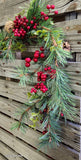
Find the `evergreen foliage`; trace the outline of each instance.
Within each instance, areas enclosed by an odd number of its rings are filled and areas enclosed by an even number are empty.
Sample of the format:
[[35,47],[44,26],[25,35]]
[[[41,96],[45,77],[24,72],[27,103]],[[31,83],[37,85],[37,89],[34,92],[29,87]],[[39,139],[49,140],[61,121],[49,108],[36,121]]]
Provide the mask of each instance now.
[[[76,117],[76,111],[72,93],[71,94],[71,89],[69,85],[69,78],[64,69],[64,68],[67,63],[67,58],[72,58],[71,54],[69,51],[65,51],[63,48],[63,39],[64,35],[62,30],[56,28],[52,20],[49,16],[50,12],[51,13],[51,9],[46,9],[45,3],[44,2],[43,4],[41,0],[33,0],[31,3],[29,8],[27,12],[27,16],[23,18],[23,19],[27,21],[28,19],[27,26],[23,22],[23,26],[21,26],[19,21],[21,20],[22,21],[20,16],[19,14],[14,23],[16,23],[13,32],[7,33],[8,39],[4,41],[3,35],[0,36],[0,46],[5,56],[8,52],[8,57],[6,58],[12,58],[11,53],[17,50],[21,50],[26,49],[26,44],[32,44],[33,42],[39,44],[40,48],[40,51],[38,50],[35,51],[34,58],[32,61],[28,56],[25,60],[25,62],[26,62],[24,66],[20,66],[17,71],[17,76],[21,77],[20,78],[20,84],[23,85],[27,85],[27,83],[30,83],[34,85],[34,86],[28,94],[29,101],[25,104],[25,108],[23,105],[20,110],[16,112],[16,116],[20,116],[20,121],[15,124],[13,124],[12,129],[20,128],[23,132],[25,127],[26,129],[25,121],[28,120],[29,116],[30,115],[30,120],[32,121],[32,125],[29,127],[35,128],[38,124],[39,121],[41,123],[41,127],[43,130],[43,134],[40,138],[40,146],[44,146],[47,145],[50,147],[57,146],[61,140],[60,136],[61,134],[61,127],[60,122],[61,118],[65,119],[65,121],[68,119],[73,120],[74,117]],[[38,68],[36,70],[31,72],[30,67],[31,64],[34,65],[37,63],[38,64]],[[54,6],[47,5],[47,8],[51,7],[53,11],[52,12],[54,13],[58,13],[53,10]],[[37,73],[37,79],[36,83],[35,83],[34,79],[36,75]],[[24,32],[24,36],[20,34],[20,33]],[[30,109],[31,111],[31,115],[29,113]]]

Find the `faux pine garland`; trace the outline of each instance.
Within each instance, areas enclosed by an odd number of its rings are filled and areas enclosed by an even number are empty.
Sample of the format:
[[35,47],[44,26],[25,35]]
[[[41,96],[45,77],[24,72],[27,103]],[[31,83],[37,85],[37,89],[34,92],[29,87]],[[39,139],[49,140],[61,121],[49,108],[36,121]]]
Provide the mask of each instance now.
[[[18,76],[20,77],[20,81],[22,85],[26,85],[28,81],[29,83],[29,76],[30,78],[30,83],[32,83],[32,79],[34,80],[35,74],[37,78],[36,83],[33,81],[35,83],[34,86],[28,94],[29,100],[29,102],[25,103],[25,108],[24,105],[22,110],[17,111],[16,115],[20,115],[20,121],[15,124],[13,124],[12,129],[18,129],[24,130],[26,127],[25,123],[25,119],[28,120],[28,114],[30,117],[30,119],[32,122],[31,128],[35,128],[39,121],[43,130],[42,134],[43,134],[40,138],[40,145],[42,146],[46,145],[51,146],[57,146],[61,140],[60,136],[61,132],[61,128],[60,121],[61,118],[65,119],[65,122],[68,119],[72,120],[76,115],[76,110],[74,107],[73,95],[72,95],[70,86],[69,85],[69,79],[67,74],[65,73],[64,68],[67,63],[67,59],[72,57],[70,52],[63,49],[63,31],[60,31],[62,30],[56,28],[52,20],[49,15],[50,15],[50,13],[58,14],[58,11],[55,10],[55,6],[54,5],[50,5],[48,4],[45,9],[45,2],[42,6],[42,4],[41,0],[33,0],[31,3],[29,10],[27,12],[27,16],[23,16],[19,15],[14,18],[16,19],[12,22],[14,23],[8,22],[6,27],[5,25],[5,30],[9,33],[1,33],[0,40],[0,46],[2,51],[3,57],[9,59],[13,58],[12,53],[17,49],[22,51],[26,48],[26,44],[30,44],[35,43],[40,46],[38,50],[35,51],[32,61],[30,57],[25,58],[25,65],[18,68]],[[36,70],[32,71],[30,69],[31,65],[35,65],[38,64],[38,68]],[[31,111],[31,116],[30,113],[30,109]],[[12,26],[10,25],[13,24]]]

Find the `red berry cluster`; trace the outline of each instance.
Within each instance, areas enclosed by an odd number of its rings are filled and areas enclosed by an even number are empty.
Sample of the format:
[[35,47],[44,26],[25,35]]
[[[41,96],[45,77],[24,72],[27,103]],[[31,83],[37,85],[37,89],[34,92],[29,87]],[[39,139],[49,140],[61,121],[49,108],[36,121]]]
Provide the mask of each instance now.
[[45,14],[42,10],[41,15],[41,19],[44,19],[46,21],[50,18],[46,15],[48,14]]
[[[49,3],[46,7],[48,10],[53,9],[55,9],[55,5],[49,5]],[[57,9],[56,11],[54,11],[55,14],[59,14],[58,13]]]
[[34,88],[31,88],[31,93],[34,93],[32,92],[36,93],[38,91]]
[[26,67],[30,67],[30,64],[31,60],[28,56],[28,58],[25,58],[25,65]]
[[35,88],[31,88],[31,93],[34,93],[32,92],[36,93],[39,88],[40,90],[41,91],[44,93],[49,90],[48,89],[45,84],[44,86],[44,83],[38,83],[33,87]]
[[44,47],[40,47],[40,51],[38,50],[35,51],[33,61],[36,62],[37,62],[39,57],[42,58],[46,57],[45,56],[44,51]]
[[13,28],[14,36],[21,37],[23,39],[25,37],[26,33],[27,32],[31,29],[30,28],[36,29],[38,24],[36,23],[35,22],[36,17],[33,17],[33,21],[32,19],[29,23],[29,21],[25,16],[22,18],[21,19],[21,15],[17,15],[19,16],[16,16],[14,22],[14,28],[15,26],[14,30]]
[[52,69],[49,65],[49,67],[45,67],[44,70],[45,72],[46,70],[48,76],[49,74],[51,79],[52,79],[56,77],[55,74],[56,74],[56,70]]
[[44,86],[44,83],[38,83],[34,86],[36,89],[40,89],[40,91],[42,91],[44,93],[49,90],[48,89],[45,84]]
[[43,74],[45,73],[41,71],[39,72],[37,72],[37,81],[44,81],[45,83],[47,76],[47,74]]

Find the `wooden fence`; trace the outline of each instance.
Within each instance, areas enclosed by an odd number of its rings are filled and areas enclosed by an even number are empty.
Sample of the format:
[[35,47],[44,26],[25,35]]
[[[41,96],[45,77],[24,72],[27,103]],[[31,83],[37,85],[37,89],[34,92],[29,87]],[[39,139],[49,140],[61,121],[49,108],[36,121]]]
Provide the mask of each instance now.
[[[62,132],[61,136],[62,138],[62,142],[58,148],[56,150],[55,148],[46,150],[43,148],[39,152],[37,151],[38,143],[38,138],[41,136],[42,132],[39,127],[35,130],[34,130],[29,127],[30,123],[30,121],[25,123],[28,127],[26,134],[24,134],[21,132],[16,130],[12,131],[10,129],[13,123],[19,120],[19,117],[15,118],[14,114],[17,109],[22,107],[23,103],[27,101],[27,97],[26,93],[30,90],[31,86],[24,87],[20,87],[18,83],[19,83],[19,81],[18,77],[16,77],[15,67],[20,65],[21,64],[25,64],[23,60],[16,59],[16,61],[11,63],[8,61],[7,63],[2,61],[0,61],[0,127],[1,125],[0,134],[1,141],[0,146],[0,159],[3,160],[16,160],[14,159],[21,160],[81,160],[81,0],[71,0],[73,1],[67,0],[57,0],[59,1],[54,0],[50,1],[50,3],[54,3],[59,11],[59,15],[55,16],[53,16],[55,22],[55,26],[63,28],[64,31],[66,36],[65,35],[65,40],[67,40],[71,45],[71,49],[73,56],[73,60],[69,62],[68,61],[68,66],[66,67],[66,71],[70,74],[71,86],[74,93],[75,93],[76,107],[78,110],[76,119],[72,122],[71,123],[70,118],[67,122],[67,126],[62,122],[60,122],[62,127]],[[27,0],[1,0],[0,3],[0,27],[4,26],[5,22],[9,16],[13,18],[13,15],[18,12],[18,6],[23,6],[25,2],[29,3],[29,1]],[[34,48],[33,45],[30,49],[30,46],[27,51],[27,55],[34,52]],[[24,58],[26,54],[21,54],[22,58]],[[34,68],[33,65],[32,68]]]

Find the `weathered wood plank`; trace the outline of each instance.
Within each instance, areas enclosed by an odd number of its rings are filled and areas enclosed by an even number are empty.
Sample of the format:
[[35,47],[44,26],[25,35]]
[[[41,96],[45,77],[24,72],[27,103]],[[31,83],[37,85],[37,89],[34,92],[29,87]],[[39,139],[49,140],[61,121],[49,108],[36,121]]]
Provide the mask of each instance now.
[[5,160],[6,157],[7,158],[9,160],[13,159],[13,160],[17,159],[18,160],[26,160],[22,157],[23,156],[18,154],[6,145],[4,143],[0,142],[0,147],[1,145],[0,149],[0,153],[5,156],[5,158],[3,159],[1,158],[3,157],[0,157],[1,159],[0,160],[1,160]]
[[7,160],[1,153],[0,155],[0,160]]
[[0,8],[0,26],[4,26],[6,21],[8,21],[10,19],[14,20],[15,15],[16,15],[20,12],[23,10],[19,7],[27,6],[28,8],[30,1],[31,0],[21,0],[23,1],[19,0],[15,1],[11,0],[7,1],[7,0],[3,3],[1,3]]
[[[81,63],[78,63],[72,62],[67,64],[69,65],[66,68],[66,70],[69,75],[71,83],[72,88],[74,91],[78,91],[81,92]],[[18,67],[19,64],[24,64],[24,61],[20,60],[17,60],[13,63],[1,63],[0,66],[0,76],[13,78],[15,79],[19,79],[19,77],[17,77],[16,66]],[[5,96],[6,94],[9,98],[9,94],[11,98],[11,93],[14,94],[18,95],[17,94],[17,89],[21,90],[21,92],[19,93],[23,94],[23,87],[22,89],[19,85],[18,87],[18,83],[14,82],[9,82],[4,80],[0,80],[1,86],[1,95]],[[34,70],[39,66],[37,65],[31,65],[30,71],[31,70],[33,69]],[[27,89],[24,87],[25,88],[24,93],[25,95],[27,90],[28,88],[28,92],[29,91],[31,87],[29,85]],[[16,85],[16,87],[15,88],[12,86]],[[36,78],[33,79],[36,81]],[[24,94],[23,96],[26,97]],[[4,92],[3,90],[4,87]],[[12,89],[12,93],[11,91]],[[14,95],[13,96],[14,98]],[[17,101],[17,98],[16,99]]]
[[[28,85],[25,87],[18,86],[20,85],[16,82],[9,81],[5,80],[1,80],[0,78],[0,87],[1,85],[0,90],[0,95],[3,96],[13,99],[17,101],[23,102],[23,103],[27,101],[27,92],[30,92],[32,86]],[[73,91],[77,91],[81,92],[81,88],[80,84],[75,82],[75,83],[70,84]]]
[[29,146],[29,145],[18,139],[14,136],[10,134],[5,131],[4,132],[1,128],[0,133],[1,137],[1,141],[5,143],[6,144],[15,151],[19,154],[21,155],[29,160],[37,160],[35,159],[42,160],[40,159],[45,160],[51,160],[51,158],[49,158],[42,153],[37,151],[36,152],[36,148],[35,150],[34,148]]
[[60,22],[55,23],[55,26],[58,27],[62,28],[63,30],[63,32],[64,30],[67,35],[67,32],[70,33],[78,33],[79,30],[81,30],[81,21],[78,19],[72,19],[74,20]]
[[0,91],[0,95],[3,96],[13,99],[20,102],[24,102],[23,103],[27,101],[27,91],[28,93],[31,89],[31,86],[24,87],[20,87],[18,83],[4,80],[0,80],[0,86],[1,84]]
[[[36,131],[31,129],[31,128],[28,127],[27,130],[27,132],[24,136],[20,131],[16,130],[12,131],[10,129],[12,125],[12,124],[16,122],[15,120],[12,120],[12,118],[8,118],[7,116],[0,114],[1,119],[0,122],[1,127],[5,129],[13,134],[17,137],[21,138],[22,139],[29,144],[30,144],[35,147],[37,148],[39,141],[38,142],[39,137],[43,134],[38,134],[40,133]],[[72,122],[70,125],[69,121],[67,126],[63,125],[65,124],[61,122],[62,131],[61,135],[62,139],[62,142],[65,143],[65,144],[79,152],[80,150],[80,126],[78,125],[79,126],[75,125],[73,126]],[[53,155],[51,154],[50,154],[51,157]],[[49,153],[47,154],[49,155]]]
[[[23,106],[23,104],[21,103],[16,102],[12,100],[7,99],[0,97],[0,110],[1,112],[6,114],[14,118],[15,118],[14,114],[16,110],[17,112],[18,108],[22,108]],[[81,119],[80,114],[80,107],[81,109],[80,101],[81,101],[80,97],[76,97],[75,95],[75,100],[77,111],[77,115],[75,119],[73,121],[76,123],[81,123],[80,117]],[[18,117],[17,117],[18,119],[20,118]]]
[[[29,160],[36,160],[36,158],[39,160],[41,160],[42,157],[42,159],[43,160],[45,160],[49,159],[52,160],[50,159],[52,158],[48,158],[43,154],[43,157],[42,154],[42,153],[36,152],[36,150],[29,146],[25,143],[22,141],[22,144],[20,140],[11,135],[5,131],[4,131],[1,129],[0,133],[1,137],[1,141],[3,142],[16,151],[18,153],[23,155],[21,156],[23,156]],[[57,149],[52,149],[48,151],[51,151],[54,155],[54,159],[59,160],[57,159],[62,160],[68,160],[69,157],[70,160],[74,160],[75,157],[77,159],[75,160],[79,160],[79,153],[71,150],[67,147],[63,145],[59,145],[61,146]],[[44,149],[43,150],[44,152]]]
[[[72,62],[67,64],[69,65],[66,67],[66,70],[69,75],[71,82],[72,89],[75,91],[77,91],[81,92],[81,63],[74,63]],[[20,64],[24,64],[24,61],[20,60],[16,60],[14,63],[10,63],[4,64],[6,63],[1,63],[0,72],[0,76],[13,78],[18,79],[19,79],[17,76],[16,69],[15,71],[17,65],[18,66]],[[7,89],[9,93],[8,87],[6,87],[6,84],[10,83],[9,85],[9,87],[11,83],[12,83],[12,86],[15,85],[17,86],[19,84],[15,82],[15,83],[13,82],[10,82],[3,80],[4,81],[0,80],[1,85],[5,86],[4,87],[5,93]],[[31,65],[31,68],[29,69],[33,70],[31,69],[35,70],[38,66],[39,65]],[[3,92],[0,93],[3,94]],[[21,87],[20,89],[22,90]],[[13,89],[13,87],[11,88]]]
[[[22,10],[18,8],[20,7],[18,6],[24,6],[26,2],[28,4],[29,4],[31,0],[21,0],[23,1],[19,0],[14,0],[16,1],[10,0],[5,0],[4,3],[1,3],[0,8],[0,16],[1,14],[0,19],[0,26],[4,25],[5,23],[8,19],[9,18],[13,18],[14,16],[14,14],[16,14]],[[61,14],[73,11],[77,11],[81,10],[81,5],[80,0],[75,0],[77,1],[73,0],[73,1],[68,0],[62,1],[64,0],[57,0],[59,1],[55,0],[50,1],[52,0],[50,0],[49,4],[50,3],[55,4],[56,8],[56,11],[58,8],[59,14]],[[1,11],[2,9],[2,13]]]
[[[62,142],[78,151],[80,151],[80,126],[78,125],[73,125],[73,123],[68,122],[66,127],[64,123],[64,122],[60,122],[61,124],[62,129],[61,134],[62,138]],[[14,104],[13,100],[10,104],[7,99],[4,104],[4,102],[0,100],[0,106],[1,106],[0,110],[3,114],[0,115],[1,118],[0,125],[11,133],[10,129],[12,125],[13,121],[12,119],[5,116],[4,114],[8,115],[9,116],[18,120],[19,120],[20,116],[15,117],[14,114],[16,110],[18,110],[19,107],[20,109],[22,105],[17,103],[16,101]],[[32,124],[31,123],[28,119],[28,122],[24,122],[28,125]],[[26,132],[28,133],[27,134],[29,133],[29,135],[32,135],[30,134],[31,131],[34,134],[33,132],[35,132],[30,130],[32,129],[28,129],[30,132]],[[40,127],[39,127],[36,129],[42,131]],[[17,131],[13,131],[12,133],[14,134]],[[34,145],[35,145],[36,148],[36,144],[31,144]],[[18,132],[17,135],[19,135]],[[37,138],[39,137],[37,136],[36,136]],[[33,136],[32,138],[34,139]],[[7,125],[8,123],[8,127]],[[30,141],[30,138],[29,139]]]

